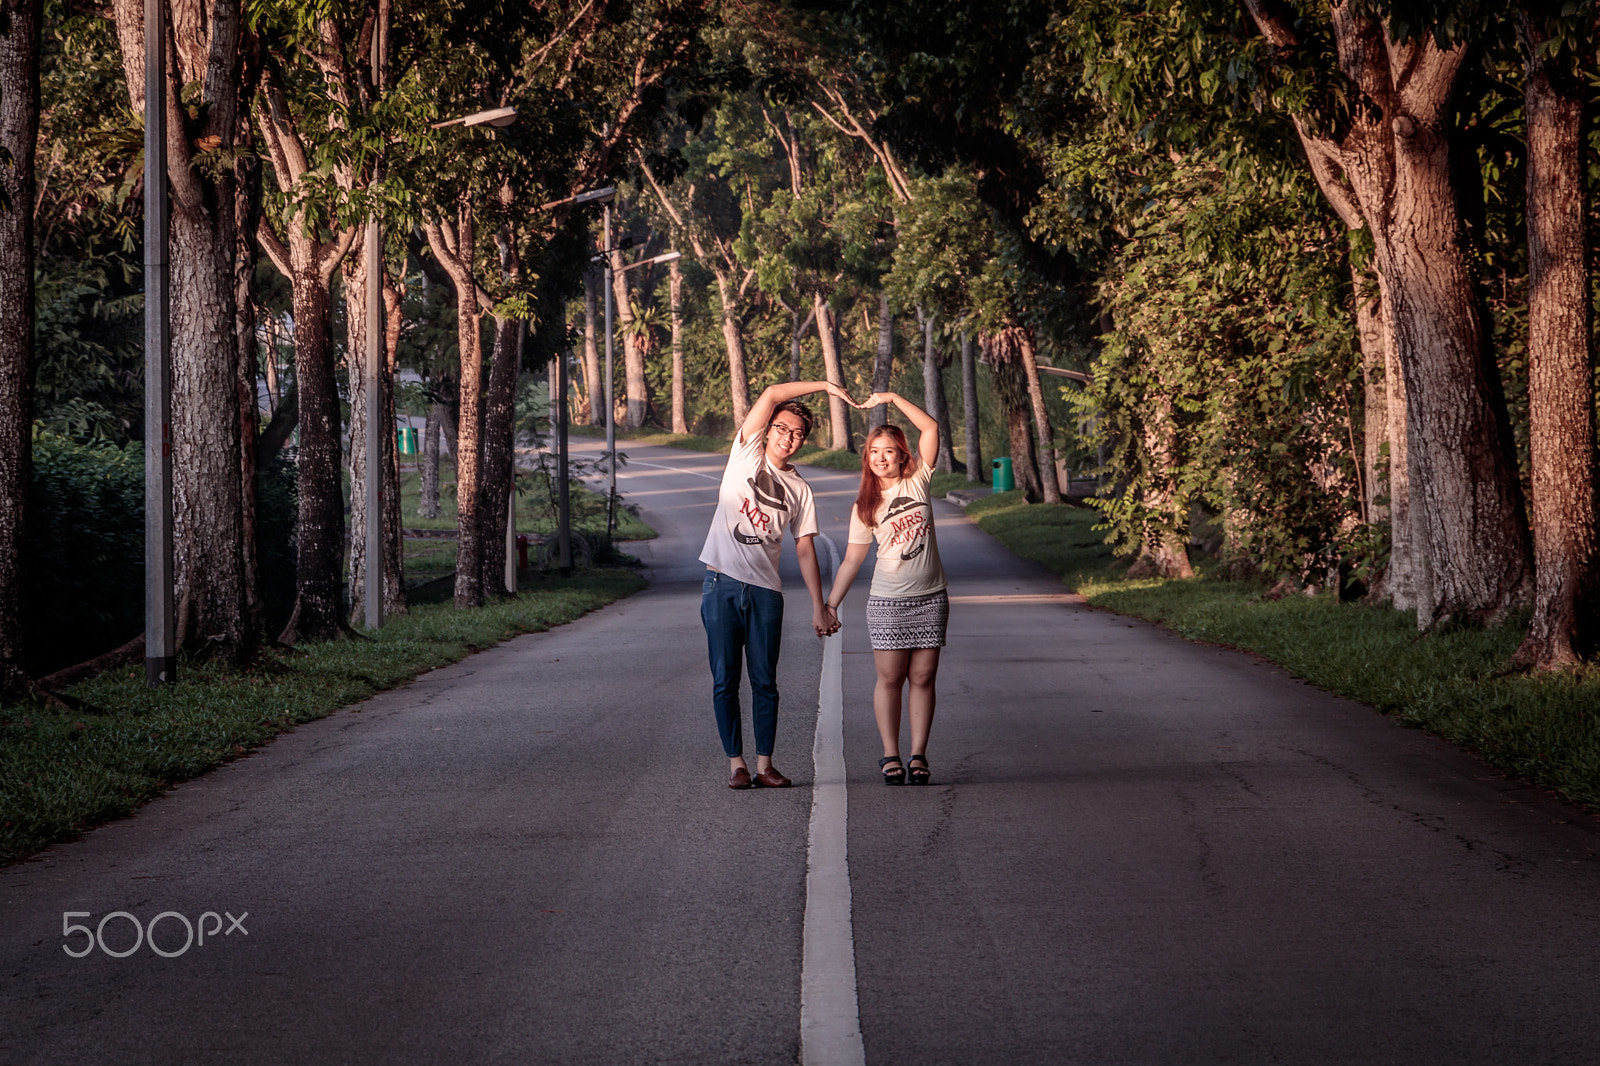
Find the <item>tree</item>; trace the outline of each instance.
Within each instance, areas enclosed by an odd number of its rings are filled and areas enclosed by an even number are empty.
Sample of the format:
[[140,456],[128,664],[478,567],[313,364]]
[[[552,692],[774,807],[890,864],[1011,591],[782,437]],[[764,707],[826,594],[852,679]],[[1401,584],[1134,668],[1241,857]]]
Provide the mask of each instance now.
[[682,295],[682,275],[679,261],[673,260],[669,264],[670,310],[670,347],[672,355],[671,416],[671,432],[687,435],[689,429],[685,414],[685,366],[683,340],[684,317]]
[[[239,370],[233,264],[237,246],[235,157],[244,83],[241,46],[243,13],[237,0],[204,5],[198,0],[169,0],[168,55],[177,58],[166,70],[167,174],[171,198],[169,249],[172,383],[173,523],[178,646],[217,653],[236,662],[252,656],[257,640],[247,595]],[[129,98],[135,113],[145,112],[144,4],[138,0],[116,0],[113,6]]]
[[640,150],[636,155],[640,173],[678,237],[687,240],[696,259],[712,273],[717,288],[720,323],[729,366],[729,388],[735,424],[741,423],[751,406],[744,338],[747,301],[756,278],[756,269],[743,263],[736,250],[737,228],[728,224],[728,193],[718,174],[710,171],[700,178],[675,180],[671,186],[659,176]]
[[[1526,55],[1527,201],[1529,260],[1529,390],[1532,529],[1536,561],[1534,610],[1528,634],[1515,657],[1542,670],[1568,666],[1580,660],[1579,639],[1595,622],[1596,510],[1595,424],[1585,171],[1583,71],[1575,55],[1593,51],[1587,27],[1523,13],[1517,19]],[[1576,40],[1561,40],[1563,29]]]
[[[1401,26],[1350,0],[1328,4],[1327,42],[1306,39],[1301,23],[1262,0],[1246,2],[1285,79],[1325,78],[1339,94],[1308,93],[1298,83],[1286,94],[1313,105],[1290,106],[1302,145],[1322,191],[1343,217],[1360,220],[1372,233],[1382,297],[1406,390],[1409,483],[1428,488],[1419,502],[1427,534],[1428,586],[1418,598],[1419,627],[1457,616],[1487,622],[1499,621],[1525,593],[1531,571],[1521,494],[1509,448],[1510,428],[1464,249],[1450,157],[1451,106],[1470,47],[1458,20]],[[1349,109],[1330,116],[1330,99],[1351,99]]]
[[[349,200],[363,162],[344,152],[344,136],[357,102],[349,94],[355,80],[348,63],[345,29],[331,17],[318,17],[303,25],[294,11],[278,9],[274,21],[259,23],[266,61],[255,114],[278,189],[258,227],[257,238],[264,252],[292,287],[299,440],[297,456],[296,597],[291,617],[279,639],[286,644],[299,639],[325,639],[345,633],[341,576],[344,542],[344,512],[341,486],[340,403],[334,367],[331,283],[360,229]],[[290,98],[294,88],[304,89],[298,101]]]
[[5,0],[0,6],[0,700],[18,697],[29,685],[24,665],[21,608],[22,546],[25,527],[31,450],[31,390],[34,313],[34,257],[33,250],[34,154],[38,127],[39,65],[42,6],[41,0]]

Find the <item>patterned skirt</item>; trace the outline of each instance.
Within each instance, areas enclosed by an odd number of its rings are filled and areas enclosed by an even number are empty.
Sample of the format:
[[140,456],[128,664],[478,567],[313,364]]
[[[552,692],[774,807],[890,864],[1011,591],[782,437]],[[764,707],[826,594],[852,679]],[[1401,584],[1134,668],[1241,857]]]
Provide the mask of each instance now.
[[946,641],[949,601],[946,589],[933,594],[915,597],[889,597],[869,596],[866,607],[867,626],[871,647],[875,650],[899,650],[943,647]]

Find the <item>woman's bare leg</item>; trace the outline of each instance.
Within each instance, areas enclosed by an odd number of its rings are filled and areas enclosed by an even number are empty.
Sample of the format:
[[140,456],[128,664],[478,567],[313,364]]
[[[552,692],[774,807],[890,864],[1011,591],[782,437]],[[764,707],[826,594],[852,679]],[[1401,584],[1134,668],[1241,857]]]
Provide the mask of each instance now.
[[877,678],[874,691],[874,711],[885,756],[899,755],[899,734],[901,719],[901,693],[912,656],[910,650],[873,650]]
[[[911,754],[926,754],[936,702],[935,683],[941,648],[918,648],[909,652],[907,675],[910,684],[909,700],[911,739]],[[898,726],[898,698],[896,704],[896,723]]]

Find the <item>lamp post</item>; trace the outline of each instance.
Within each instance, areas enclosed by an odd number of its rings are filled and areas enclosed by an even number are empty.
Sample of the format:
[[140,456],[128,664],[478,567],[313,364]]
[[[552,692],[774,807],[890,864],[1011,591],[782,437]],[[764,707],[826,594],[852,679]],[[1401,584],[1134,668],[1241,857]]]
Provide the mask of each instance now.
[[[571,545],[570,501],[568,471],[567,399],[568,383],[568,370],[565,351],[557,356],[556,394],[551,401],[556,413],[557,453],[558,534],[559,571],[562,576],[570,576],[573,568]],[[539,210],[543,212],[562,206],[601,202],[605,204],[606,227],[609,234],[610,203],[616,196],[616,187],[603,187],[543,204]]]
[[614,272],[611,263],[610,254],[621,249],[611,244],[610,206],[608,202],[606,209],[604,228],[604,250],[596,258],[602,261],[604,270],[606,347],[605,352],[605,393],[608,459],[609,463],[609,488],[607,500],[607,521],[606,544],[610,546],[615,524],[616,475],[615,408],[613,396],[613,275],[649,265],[673,261],[681,258],[681,252],[671,251],[626,265]]
[[146,684],[153,687],[176,682],[172,493],[168,239],[169,208],[166,163],[165,3],[148,3],[145,7],[145,193],[144,262],[145,292],[145,534]]

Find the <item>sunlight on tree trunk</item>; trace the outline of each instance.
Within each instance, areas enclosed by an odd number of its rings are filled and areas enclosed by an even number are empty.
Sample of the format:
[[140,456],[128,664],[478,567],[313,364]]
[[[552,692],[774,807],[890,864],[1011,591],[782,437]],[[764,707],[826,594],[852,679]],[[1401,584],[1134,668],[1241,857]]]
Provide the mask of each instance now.
[[672,433],[689,434],[686,418],[685,374],[683,336],[682,279],[679,260],[672,260],[669,265],[672,376],[671,421]]
[[1529,257],[1529,387],[1532,530],[1537,560],[1534,610],[1527,636],[1516,654],[1516,660],[1546,671],[1579,663],[1579,636],[1594,622],[1596,541],[1594,386],[1592,364],[1583,107],[1584,89],[1566,61],[1549,57],[1544,27],[1525,14],[1520,21],[1528,68],[1525,89],[1528,136],[1526,191]]
[[[872,380],[873,392],[886,392],[891,390],[893,362],[894,318],[887,292],[880,291],[879,296],[878,331]],[[887,423],[888,417],[888,405],[878,405],[868,412],[869,431]]]

